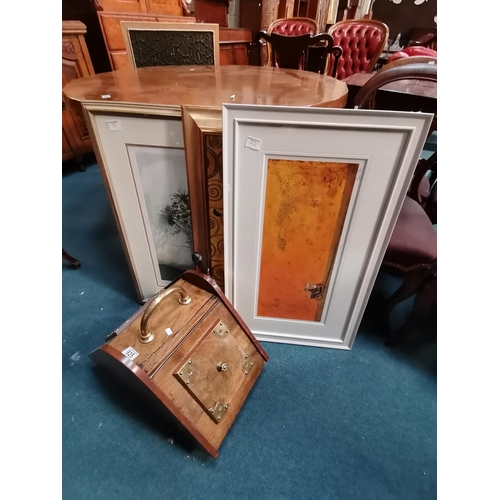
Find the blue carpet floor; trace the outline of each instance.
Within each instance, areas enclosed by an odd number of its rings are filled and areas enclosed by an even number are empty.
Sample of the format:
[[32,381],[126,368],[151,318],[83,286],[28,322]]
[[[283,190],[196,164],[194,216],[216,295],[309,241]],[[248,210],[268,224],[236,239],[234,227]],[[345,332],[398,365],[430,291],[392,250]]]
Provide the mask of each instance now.
[[[137,310],[139,306],[98,167],[91,163],[85,173],[68,168],[63,175],[63,248],[83,263],[77,271],[62,262],[62,389],[63,499],[68,500],[94,500],[129,499],[244,500],[251,499],[430,500],[436,498],[436,370],[436,346],[435,329],[432,324],[419,330],[400,347],[385,348],[378,324],[379,305],[399,284],[399,276],[380,272],[352,350],[345,351],[268,343],[263,343],[270,359],[220,449],[219,458],[214,459],[167,427],[91,362],[87,355],[103,343],[104,337]],[[397,307],[394,322],[401,321],[410,306],[409,301]]]

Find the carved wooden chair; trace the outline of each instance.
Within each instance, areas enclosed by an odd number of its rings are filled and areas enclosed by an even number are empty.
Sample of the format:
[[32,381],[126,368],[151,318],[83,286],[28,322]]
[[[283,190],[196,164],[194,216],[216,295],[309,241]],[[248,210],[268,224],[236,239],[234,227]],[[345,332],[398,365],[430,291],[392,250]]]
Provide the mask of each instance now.
[[131,68],[176,65],[208,65],[219,66],[219,24],[191,23],[170,23],[121,21],[121,27]]
[[[336,74],[336,78],[341,80],[355,73],[368,73],[372,72],[387,42],[389,33],[389,29],[387,25],[381,21],[360,19],[361,20],[346,20],[338,22],[333,25],[328,29],[327,33],[333,36],[334,46],[339,46],[342,50],[342,54],[339,59]],[[328,74],[332,76],[334,65],[333,60],[328,67]]]
[[[312,19],[301,17],[291,17],[289,18],[281,18],[272,22],[265,31],[270,34],[276,34],[284,36],[296,36],[310,34],[308,35],[315,36],[318,32],[317,23]],[[265,66],[272,67],[271,56],[271,48],[268,46]]]
[[62,252],[62,258],[72,267],[76,269],[80,268],[82,266],[81,265],[80,261],[76,259],[67,253],[63,247]]
[[[437,151],[427,159],[421,159],[415,170],[414,179],[420,179],[419,182],[413,182],[409,191],[409,196],[417,201],[423,207],[433,224],[437,224]],[[412,56],[404,58],[397,59],[386,64],[380,69],[378,73],[384,72],[392,68],[417,64],[426,64],[437,65],[437,58],[425,56]],[[429,132],[430,136],[437,128],[437,119],[435,116]],[[422,111],[419,109],[412,109],[412,111]],[[430,171],[431,175],[427,175]],[[371,106],[375,105],[372,102]],[[371,98],[374,99],[375,95]]]
[[[437,235],[431,220],[425,210],[425,204],[419,196],[419,188],[422,178],[431,170],[437,173],[437,151],[429,158],[420,160],[417,166],[408,192],[406,196],[385,254],[382,265],[397,269],[403,273],[404,277],[402,285],[387,301],[384,313],[384,323],[389,335],[385,345],[394,345],[407,336],[437,303],[436,295],[437,279]],[[389,83],[400,80],[417,79],[437,82],[437,65],[419,63],[393,67],[378,73],[361,88],[354,101],[354,108],[376,109],[376,93],[378,89]],[[404,325],[391,333],[389,327],[389,317],[395,305],[415,295],[413,308]]]
[[[294,69],[311,71],[323,74],[326,70],[328,56],[334,52],[338,55],[334,56],[335,63],[341,54],[341,50],[333,45],[333,38],[329,35],[324,33],[319,35],[312,36],[307,34],[292,36],[288,36],[261,31],[256,34],[255,39],[258,44],[262,39],[265,40],[270,48],[269,54],[270,66],[289,69]],[[315,49],[313,59],[309,63],[310,47]]]

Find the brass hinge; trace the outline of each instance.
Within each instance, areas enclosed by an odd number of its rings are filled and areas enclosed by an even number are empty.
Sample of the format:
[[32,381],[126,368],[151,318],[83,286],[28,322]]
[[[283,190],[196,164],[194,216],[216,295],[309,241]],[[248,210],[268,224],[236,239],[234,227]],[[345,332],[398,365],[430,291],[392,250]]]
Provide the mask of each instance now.
[[190,384],[190,378],[193,373],[192,362],[191,357],[181,368],[178,372],[178,376],[188,385]]
[[249,354],[245,354],[245,359],[243,362],[243,368],[246,376],[249,372],[253,366],[253,364],[252,359],[247,355]]
[[213,328],[212,332],[220,336],[231,333],[230,332],[230,331],[227,327],[223,321],[219,321],[219,323]]
[[229,405],[222,402],[217,402],[213,407],[209,408],[209,414],[212,419],[217,423],[219,422],[227,410],[229,406]]

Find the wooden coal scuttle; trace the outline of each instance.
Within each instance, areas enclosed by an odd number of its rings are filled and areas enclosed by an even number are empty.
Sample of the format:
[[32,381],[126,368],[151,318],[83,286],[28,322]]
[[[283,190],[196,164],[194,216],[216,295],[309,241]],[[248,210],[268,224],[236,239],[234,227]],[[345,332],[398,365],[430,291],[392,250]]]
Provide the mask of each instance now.
[[218,457],[218,450],[221,444],[268,359],[267,354],[229,302],[212,278],[197,271],[187,271],[150,300],[108,337],[106,343],[89,355],[93,362],[109,370],[132,391],[155,403],[158,408],[167,411],[166,415],[172,416],[214,457]]

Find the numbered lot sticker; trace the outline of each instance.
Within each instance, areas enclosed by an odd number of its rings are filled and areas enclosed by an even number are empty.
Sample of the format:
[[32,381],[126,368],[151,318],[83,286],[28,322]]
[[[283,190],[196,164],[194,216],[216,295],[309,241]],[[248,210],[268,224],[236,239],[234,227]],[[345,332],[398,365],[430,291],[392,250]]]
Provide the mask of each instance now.
[[128,346],[123,352],[122,350],[122,354],[123,354],[131,360],[135,359],[139,354],[138,352],[134,350],[131,346]]

